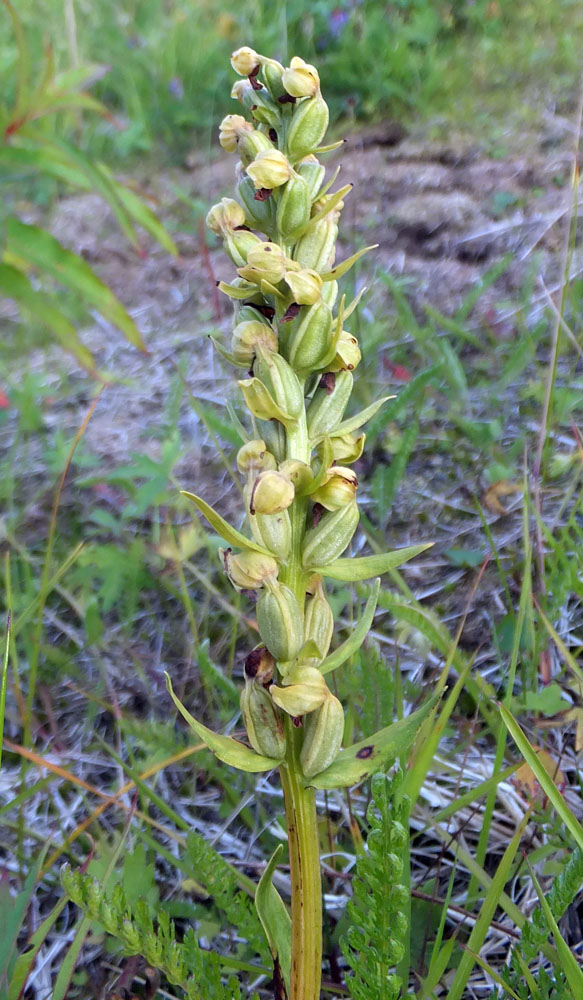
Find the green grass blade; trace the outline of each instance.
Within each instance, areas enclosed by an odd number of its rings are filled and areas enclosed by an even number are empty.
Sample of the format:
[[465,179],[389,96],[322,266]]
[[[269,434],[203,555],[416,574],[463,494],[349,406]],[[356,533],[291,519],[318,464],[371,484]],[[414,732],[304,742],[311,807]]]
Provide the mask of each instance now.
[[475,963],[474,953],[478,953],[485,939],[509,877],[513,862],[525,829],[530,819],[530,813],[526,814],[507,848],[494,875],[475,924],[470,935],[467,946],[462,957],[453,982],[447,994],[447,1000],[461,1000],[466,995],[465,991],[470,974]]
[[544,793],[553,806],[562,822],[568,829],[578,846],[583,850],[583,828],[572,812],[552,779],[543,767],[539,758],[511,713],[504,705],[500,704],[499,709],[504,723],[525,760],[533,772]]

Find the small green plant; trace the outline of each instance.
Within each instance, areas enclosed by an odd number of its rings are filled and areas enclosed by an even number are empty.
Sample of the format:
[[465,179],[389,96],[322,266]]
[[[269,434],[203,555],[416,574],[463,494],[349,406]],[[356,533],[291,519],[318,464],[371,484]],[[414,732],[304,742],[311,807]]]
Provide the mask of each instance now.
[[[225,571],[236,590],[257,593],[256,614],[261,642],[246,655],[241,707],[249,744],[214,732],[195,719],[175,695],[168,676],[168,690],[185,720],[221,761],[252,774],[279,768],[285,801],[291,880],[291,918],[271,879],[282,849],[278,847],[257,887],[255,901],[270,947],[279,994],[294,1000],[319,1000],[322,970],[322,895],[315,792],[358,784],[407,753],[436,699],[407,717],[342,750],[345,710],[327,683],[327,676],[359,650],[370,629],[381,581],[373,583],[362,617],[349,638],[331,653],[335,617],[326,595],[325,580],[352,582],[369,580],[402,564],[428,548],[425,543],[382,554],[352,558],[344,556],[358,525],[357,478],[351,466],[362,454],[365,439],[361,429],[387,401],[382,397],[352,416],[345,417],[361,352],[357,340],[344,326],[358,303],[339,296],[338,281],[370,247],[337,264],[335,260],[339,216],[351,184],[332,191],[336,173],[327,183],[319,155],[341,144],[324,145],[329,115],[315,67],[296,56],[288,68],[245,47],[234,52],[231,64],[242,77],[231,93],[252,116],[229,115],[221,122],[221,146],[241,156],[236,200],[225,198],[211,209],[206,220],[238,271],[234,279],[218,285],[236,304],[231,346],[215,345],[228,361],[249,373],[238,383],[249,414],[247,438],[236,458],[243,477],[248,534],[241,533],[197,495],[186,493],[229,547],[220,552]],[[193,998],[203,994],[201,985],[186,979],[185,945],[176,951],[166,925],[155,932],[141,919],[129,919],[123,899],[104,904],[98,889],[70,872],[64,877],[68,892],[131,949],[140,950]],[[379,787],[376,804],[386,812],[386,795]],[[399,814],[386,834],[396,842]],[[395,947],[380,968],[397,960]],[[401,881],[397,865],[391,880]],[[186,951],[194,949],[192,934]]]

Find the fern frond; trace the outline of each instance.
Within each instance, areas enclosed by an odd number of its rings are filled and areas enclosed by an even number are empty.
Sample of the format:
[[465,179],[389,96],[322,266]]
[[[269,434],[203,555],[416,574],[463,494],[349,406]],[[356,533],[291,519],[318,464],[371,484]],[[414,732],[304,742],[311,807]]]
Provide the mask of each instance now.
[[122,887],[118,883],[108,897],[95,878],[63,866],[61,874],[62,884],[67,895],[85,914],[102,925],[106,932],[118,940],[126,954],[143,956],[149,964],[163,973],[170,983],[181,988],[188,1000],[241,1000],[240,984],[232,977],[225,985],[222,980],[220,959],[216,953],[200,949],[192,927],[187,933],[182,943],[175,939],[173,923],[164,911],[159,911],[156,927],[152,921],[147,903],[140,899],[131,910]]
[[[561,918],[583,884],[583,851],[576,847],[559,874],[555,879],[547,896],[547,900],[553,916],[557,922]],[[541,907],[537,906],[532,915],[530,920],[523,928],[520,946],[521,952],[528,961],[532,960],[546,941],[550,933],[550,929]]]
[[353,898],[346,909],[353,923],[341,943],[341,948],[352,973],[346,980],[352,1000],[396,1000],[400,995],[401,981],[394,971],[406,951],[404,943],[408,930],[408,890],[401,881],[403,873],[403,856],[408,842],[408,802],[403,800],[396,805],[395,794],[402,781],[402,772],[397,772],[391,780],[384,774],[376,774],[372,780],[372,800],[367,812],[369,827],[366,853],[358,859],[353,887]]
[[266,937],[252,899],[240,889],[234,871],[221,855],[217,853],[203,837],[194,832],[189,832],[186,844],[186,855],[196,877],[204,886],[227,921],[243,934],[253,952],[258,955],[264,965],[271,966],[272,962]]

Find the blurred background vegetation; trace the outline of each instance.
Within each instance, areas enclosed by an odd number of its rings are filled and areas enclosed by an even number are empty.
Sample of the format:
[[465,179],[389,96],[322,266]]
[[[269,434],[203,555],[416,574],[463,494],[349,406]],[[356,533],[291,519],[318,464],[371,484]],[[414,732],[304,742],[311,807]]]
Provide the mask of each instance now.
[[[231,109],[229,98],[231,75],[228,60],[231,50],[253,38],[254,46],[285,62],[289,52],[318,63],[334,119],[381,120],[388,117],[410,121],[412,114],[442,114],[462,125],[478,111],[486,119],[489,110],[507,108],[509,91],[517,114],[553,93],[559,97],[579,74],[583,14],[578,0],[520,0],[514,4],[496,0],[314,0],[275,0],[267,5],[256,0],[75,0],[20,0],[18,8],[36,63],[50,40],[60,67],[90,62],[108,67],[107,75],[95,85],[94,92],[115,114],[115,120],[83,123],[83,143],[93,154],[118,163],[148,153],[158,160],[176,160],[193,146],[210,141],[217,121]],[[15,86],[15,48],[9,20],[3,16],[0,26],[0,66],[5,92]]]

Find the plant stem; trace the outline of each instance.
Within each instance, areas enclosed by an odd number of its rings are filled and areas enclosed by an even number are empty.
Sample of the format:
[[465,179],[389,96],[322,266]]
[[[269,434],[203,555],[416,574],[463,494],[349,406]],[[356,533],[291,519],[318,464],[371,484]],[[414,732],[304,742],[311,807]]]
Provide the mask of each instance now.
[[288,759],[280,771],[285,802],[291,874],[292,934],[291,959],[291,981],[290,1000],[319,1000],[320,993],[322,950],[322,916],[321,883],[316,807],[314,790],[303,788],[299,752],[300,731],[295,729],[290,719],[288,727]]
[[[288,717],[286,723],[288,748],[285,763],[280,769],[285,805],[290,859],[292,927],[290,1000],[319,1000],[320,994],[322,954],[322,907],[320,861],[315,792],[304,787],[300,757],[302,730],[295,727],[292,719]],[[281,580],[292,588],[303,612],[306,590],[306,575],[301,564],[301,550],[305,529],[307,501],[297,496],[290,511],[292,530],[292,547],[288,563],[281,573]],[[306,415],[302,412],[296,425],[287,431],[287,458],[310,462],[310,450],[306,425]]]

